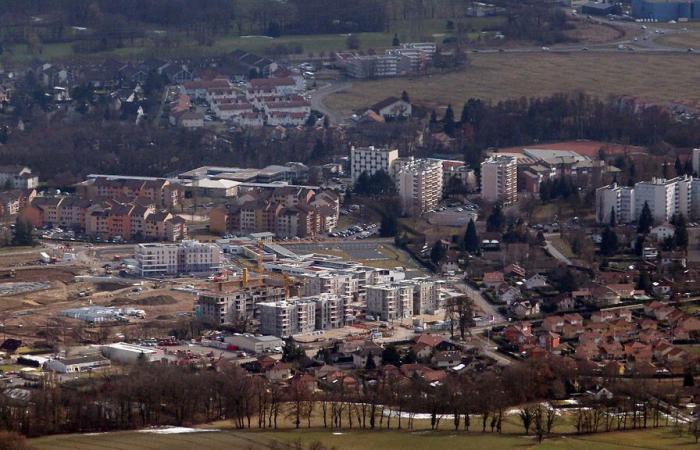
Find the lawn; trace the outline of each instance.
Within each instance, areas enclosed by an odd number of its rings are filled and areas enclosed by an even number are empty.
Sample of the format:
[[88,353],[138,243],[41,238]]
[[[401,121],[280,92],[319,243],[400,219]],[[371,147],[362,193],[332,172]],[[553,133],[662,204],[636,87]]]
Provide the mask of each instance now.
[[506,53],[487,54],[469,53],[469,66],[462,71],[423,77],[411,77],[369,81],[356,81],[347,89],[334,94],[325,99],[326,106],[346,113],[365,108],[389,95],[398,95],[404,90],[408,92],[414,102],[429,108],[439,109],[451,103],[459,109],[466,100],[473,97],[496,101],[509,98],[543,96],[559,92],[584,91],[602,97],[613,95],[629,95],[647,99],[666,101],[676,99],[700,100],[700,93],[697,89],[700,69],[700,55],[686,54],[589,53],[585,52],[561,54],[543,52],[518,54]]
[[421,431],[414,432],[382,431],[346,431],[335,433],[318,430],[307,430],[278,432],[232,431],[161,435],[133,432],[123,432],[87,435],[63,435],[46,437],[32,440],[31,444],[39,449],[64,449],[77,450],[108,449],[124,449],[175,450],[196,448],[261,449],[269,448],[269,442],[286,443],[300,441],[306,445],[315,441],[344,450],[425,449],[455,450],[460,449],[512,449],[517,448],[582,450],[586,449],[607,450],[631,448],[655,449],[662,448],[672,448],[680,450],[697,448],[693,439],[686,434],[682,438],[663,430],[622,432],[581,436],[572,435],[548,439],[539,445],[533,437],[512,434],[470,433],[443,431],[439,432]]

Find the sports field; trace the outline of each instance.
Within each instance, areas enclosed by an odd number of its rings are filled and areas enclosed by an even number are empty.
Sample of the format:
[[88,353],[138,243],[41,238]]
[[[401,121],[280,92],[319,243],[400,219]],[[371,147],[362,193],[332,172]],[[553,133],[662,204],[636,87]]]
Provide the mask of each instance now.
[[389,95],[400,95],[403,90],[408,92],[413,102],[431,108],[439,109],[450,103],[459,108],[468,98],[475,97],[496,101],[509,98],[544,96],[560,92],[583,91],[605,98],[610,95],[629,95],[648,100],[665,101],[680,99],[700,100],[700,91],[696,88],[700,77],[700,54],[650,54],[618,52],[601,53],[580,51],[566,54],[541,52],[527,53],[469,53],[469,67],[457,72],[414,78],[399,78],[371,81],[356,81],[347,89],[331,95],[324,100],[326,106],[347,114],[366,108]]

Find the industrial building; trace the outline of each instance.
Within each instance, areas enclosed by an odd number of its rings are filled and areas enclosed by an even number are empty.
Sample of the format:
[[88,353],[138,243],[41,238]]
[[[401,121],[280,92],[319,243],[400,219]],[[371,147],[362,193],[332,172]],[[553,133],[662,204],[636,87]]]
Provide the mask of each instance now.
[[110,360],[100,355],[85,355],[81,356],[68,358],[61,358],[51,359],[44,364],[45,368],[58,373],[75,373],[89,371],[99,368],[107,367],[111,365]]
[[692,20],[700,18],[700,0],[632,0],[632,6],[631,10],[632,16],[638,19],[647,19],[666,22],[673,20]]
[[262,353],[281,349],[284,345],[284,341],[279,337],[267,335],[261,336],[257,336],[250,334],[233,334],[235,335],[225,337],[224,341],[228,344],[236,346],[238,349],[254,353]]
[[148,347],[120,342],[118,343],[109,344],[101,346],[101,351],[104,356],[111,361],[126,364],[132,364],[140,361],[147,362],[158,361],[163,355],[162,351],[152,347]]

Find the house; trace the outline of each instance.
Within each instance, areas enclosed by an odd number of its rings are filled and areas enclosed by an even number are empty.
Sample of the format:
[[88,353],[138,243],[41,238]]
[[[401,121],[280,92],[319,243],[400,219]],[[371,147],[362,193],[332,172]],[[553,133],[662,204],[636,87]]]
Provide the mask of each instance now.
[[263,373],[266,378],[271,381],[283,381],[288,380],[291,376],[291,367],[289,364],[282,362],[275,362],[274,364],[264,369]]
[[512,314],[517,318],[522,319],[539,315],[540,311],[540,303],[538,299],[531,299],[525,300],[518,301],[512,304],[510,308]]
[[522,298],[522,293],[519,288],[507,286],[508,285],[502,285],[502,293],[499,294],[500,300],[510,306],[513,303]]
[[525,281],[525,287],[529,290],[537,288],[542,288],[548,286],[547,280],[546,276],[540,274],[536,274],[531,277]]
[[504,276],[503,272],[490,272],[484,273],[482,281],[485,287],[490,288],[496,289],[501,285],[505,283]]
[[367,367],[368,359],[372,358],[375,369],[376,368],[380,367],[382,363],[382,347],[373,343],[367,343],[364,347],[352,355],[353,359],[353,367],[356,369],[363,369]]
[[642,361],[651,362],[653,355],[653,350],[651,345],[640,342],[635,342],[631,343],[625,344],[624,349],[625,355],[628,360],[641,362]]
[[379,116],[380,116],[386,121],[411,118],[412,112],[412,107],[411,103],[395,97],[389,97],[371,106],[370,110]]
[[431,363],[434,368],[439,369],[443,369],[453,367],[461,364],[462,360],[462,355],[460,351],[440,351],[435,353],[431,359]]
[[556,333],[549,331],[548,332],[539,336],[538,340],[540,347],[541,347],[549,351],[551,351],[559,347],[560,343],[560,336]]
[[675,232],[673,226],[669,224],[661,224],[651,229],[649,233],[657,242],[662,242],[667,239],[673,237]]

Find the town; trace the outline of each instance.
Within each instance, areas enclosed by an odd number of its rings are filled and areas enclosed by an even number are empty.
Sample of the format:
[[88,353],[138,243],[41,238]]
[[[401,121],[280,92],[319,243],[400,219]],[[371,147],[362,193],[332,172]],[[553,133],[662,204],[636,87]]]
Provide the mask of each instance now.
[[[678,2],[578,3],[565,5],[528,0],[530,11],[508,3],[433,2],[435,18],[398,19],[416,13],[385,0],[362,0],[355,13],[329,0],[330,13],[347,18],[331,26],[322,14],[305,18],[320,29],[309,37],[336,35],[333,49],[310,50],[298,2],[265,2],[268,18],[205,0],[195,22],[173,11],[163,29],[117,33],[102,21],[128,17],[101,1],[79,14],[64,5],[76,22],[95,20],[99,27],[72,26],[57,36],[61,15],[32,13],[29,23],[17,11],[0,17],[0,439],[20,448],[121,448],[125,445],[188,448],[200,437],[215,448],[359,448],[355,438],[386,440],[387,448],[399,448],[415,433],[426,433],[426,448],[439,445],[509,448],[525,444],[636,446],[650,438],[650,448],[693,448],[700,436],[700,108],[692,101],[578,90],[491,97],[456,94],[445,101],[433,83],[477,69],[483,58],[627,56],[632,52],[695,59],[693,13]],[[50,56],[55,42],[69,42],[73,58]],[[223,21],[239,33],[221,52]],[[524,31],[529,20],[542,20],[541,34]],[[128,53],[130,48],[158,48],[155,54]],[[270,39],[264,46],[253,45],[259,32]],[[378,3],[387,23],[374,23]],[[180,447],[170,434],[193,439]],[[435,21],[438,33],[429,34],[422,28]],[[31,52],[31,61],[18,58],[19,50]]]

